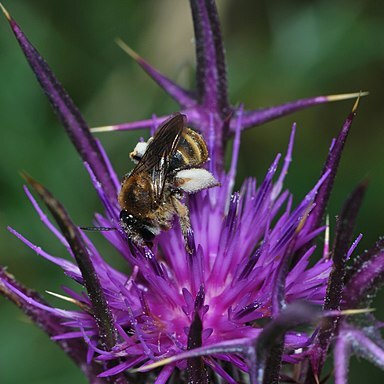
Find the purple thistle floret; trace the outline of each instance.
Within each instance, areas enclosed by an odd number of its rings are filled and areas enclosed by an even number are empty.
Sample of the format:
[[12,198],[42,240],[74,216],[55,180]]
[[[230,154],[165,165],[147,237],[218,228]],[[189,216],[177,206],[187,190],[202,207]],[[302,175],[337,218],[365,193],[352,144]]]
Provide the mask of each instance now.
[[[322,225],[343,147],[357,109],[358,101],[331,147],[320,178],[299,204],[293,206],[291,194],[283,186],[292,156],[295,128],[294,124],[284,162],[278,154],[260,183],[253,178],[245,180],[238,192],[233,192],[242,130],[313,105],[343,98],[345,96],[322,96],[255,111],[244,111],[228,104],[225,57],[216,7],[213,0],[190,0],[196,37],[197,75],[197,92],[186,91],[158,72],[129,48],[124,46],[150,76],[179,103],[190,124],[201,132],[207,141],[210,155],[209,168],[222,185],[190,196],[187,202],[193,231],[188,240],[191,253],[186,251],[183,237],[176,219],[172,229],[159,235],[152,249],[135,245],[119,227],[118,179],[99,141],[93,137],[81,114],[42,58],[7,12],[3,10],[27,59],[81,157],[105,210],[103,214],[96,214],[95,222],[98,226],[118,229],[101,233],[131,267],[131,275],[119,272],[107,263],[87,235],[75,225],[64,208],[47,189],[29,176],[24,176],[50,211],[60,230],[47,217],[27,187],[25,192],[44,224],[64,246],[71,256],[70,260],[49,254],[13,229],[8,229],[35,252],[62,268],[65,274],[85,289],[80,293],[64,287],[66,297],[77,309],[67,310],[52,307],[35,292],[24,287],[0,267],[0,292],[16,304],[64,350],[82,370],[91,383],[158,383],[175,382],[202,383],[215,382],[220,375],[226,382],[276,383],[280,381],[315,383],[321,380],[324,362],[334,346],[336,384],[347,383],[348,364],[351,354],[356,353],[384,368],[384,343],[379,334],[380,323],[363,310],[357,315],[347,317],[348,310],[368,307],[373,293],[384,280],[384,241],[380,240],[373,248],[349,264],[349,259],[361,237],[353,238],[354,223],[366,187],[365,183],[358,186],[346,203],[340,215],[331,252],[327,234],[322,255],[314,260],[317,246],[315,240],[329,230],[328,224]],[[163,117],[112,127],[112,129],[157,128]],[[232,162],[227,173],[224,169],[223,162],[226,145],[233,136]]]

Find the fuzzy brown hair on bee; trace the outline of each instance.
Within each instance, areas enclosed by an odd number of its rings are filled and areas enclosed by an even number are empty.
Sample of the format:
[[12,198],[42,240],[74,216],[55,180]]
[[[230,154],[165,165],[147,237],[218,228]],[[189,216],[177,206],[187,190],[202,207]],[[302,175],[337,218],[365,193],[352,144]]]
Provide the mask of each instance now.
[[161,231],[165,231],[171,228],[174,215],[178,216],[187,251],[191,252],[188,246],[187,237],[191,227],[188,208],[182,201],[184,194],[196,193],[198,191],[220,185],[213,175],[201,166],[208,160],[208,152],[206,143],[200,134],[186,126],[186,116],[181,114],[177,113],[160,125],[154,136],[147,141],[138,143],[129,157],[137,164],[132,171],[124,176],[118,198],[121,209],[120,216],[120,225],[135,244],[151,246],[153,240]]

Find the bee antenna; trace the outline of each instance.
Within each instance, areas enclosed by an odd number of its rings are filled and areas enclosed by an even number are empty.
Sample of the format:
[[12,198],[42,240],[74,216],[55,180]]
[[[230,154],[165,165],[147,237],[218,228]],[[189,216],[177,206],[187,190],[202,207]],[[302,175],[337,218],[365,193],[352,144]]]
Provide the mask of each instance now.
[[82,230],[87,231],[96,231],[100,232],[105,231],[110,231],[117,230],[117,228],[111,227],[84,227],[80,226],[79,228]]

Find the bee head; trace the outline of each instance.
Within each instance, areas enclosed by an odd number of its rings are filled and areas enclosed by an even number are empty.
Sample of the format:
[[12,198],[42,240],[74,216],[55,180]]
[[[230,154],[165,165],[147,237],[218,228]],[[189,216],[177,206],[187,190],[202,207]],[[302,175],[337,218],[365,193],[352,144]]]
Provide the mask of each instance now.
[[120,224],[123,229],[132,240],[137,243],[141,245],[150,245],[155,236],[160,233],[160,229],[152,225],[147,221],[143,219],[138,218],[129,213],[125,210],[121,210],[120,215]]

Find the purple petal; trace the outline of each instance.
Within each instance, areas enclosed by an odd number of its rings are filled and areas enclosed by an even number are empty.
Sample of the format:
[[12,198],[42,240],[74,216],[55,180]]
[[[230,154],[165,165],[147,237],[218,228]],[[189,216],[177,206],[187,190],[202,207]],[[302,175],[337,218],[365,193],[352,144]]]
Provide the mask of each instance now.
[[[15,296],[20,299],[29,304],[37,308],[47,312],[57,317],[58,317],[83,321],[87,321],[90,316],[82,312],[73,311],[65,310],[54,308],[41,302],[33,297],[28,296],[29,290],[26,294],[21,290],[19,290],[17,286],[12,284],[7,281],[3,280],[2,283],[2,289],[7,293],[7,297]],[[16,300],[12,301],[17,304]]]
[[24,187],[24,191],[31,202],[34,208],[38,214],[40,218],[43,223],[57,238],[68,250],[69,246],[67,242],[64,237],[51,222],[42,210],[33,196],[29,190],[25,185]]
[[286,278],[294,256],[294,250],[296,239],[302,227],[302,222],[306,219],[316,195],[321,188],[327,181],[329,177],[329,170],[320,179],[315,186],[306,196],[303,201],[295,210],[285,225],[284,231],[281,232],[279,241],[277,245],[279,248],[273,247],[274,252],[281,252],[284,246],[283,256],[277,269],[276,269],[272,287],[272,302],[273,316],[277,316],[282,308],[285,306],[285,296]]
[[116,343],[117,337],[115,328],[113,318],[111,313],[98,277],[96,273],[86,246],[79,230],[73,223],[63,206],[53,196],[46,188],[25,174],[26,179],[39,195],[46,205],[55,219],[71,248],[82,275],[92,306],[92,311],[99,330],[99,334],[101,342],[107,350],[111,349]]
[[240,106],[236,119],[237,122],[236,127],[235,135],[233,143],[231,163],[229,171],[227,176],[228,184],[227,194],[229,195],[232,193],[235,182],[236,171],[237,169],[238,157],[240,149],[241,131],[243,108],[244,107]]
[[118,39],[117,42],[120,47],[139,64],[144,71],[154,80],[157,82],[160,87],[178,103],[184,108],[190,108],[196,106],[196,101],[194,98],[192,93],[184,89],[163,75],[159,72],[141,57],[126,44],[122,40]]
[[154,124],[159,125],[163,122],[171,117],[173,115],[167,115],[169,116],[164,116],[150,119],[126,123],[119,124],[115,125],[103,126],[91,128],[91,131],[96,133],[97,132],[106,132],[113,131],[128,130],[147,129],[152,128]]
[[356,188],[346,202],[339,216],[336,229],[336,235],[332,251],[333,267],[329,279],[327,293],[325,298],[324,307],[325,310],[336,310],[340,309],[343,289],[347,257],[349,252],[358,211],[361,205],[367,185],[363,183]]
[[120,209],[117,205],[117,199],[112,203],[108,198],[103,187],[98,180],[90,167],[88,163],[83,163],[90,176],[93,185],[97,193],[100,200],[104,206],[106,214],[111,222],[112,227],[118,226],[116,227],[119,228],[119,221],[119,213]]
[[71,262],[62,258],[56,257],[53,256],[44,251],[41,247],[37,246],[28,240],[23,236],[11,227],[8,227],[8,230],[20,240],[34,251],[39,255],[55,264],[59,266],[66,272],[71,274],[72,276],[81,277],[80,271],[78,267]]
[[[60,324],[58,320],[57,315],[45,309],[50,308],[54,311],[56,310],[50,307],[35,291],[28,289],[15,280],[11,275],[6,272],[4,268],[0,268],[0,293],[18,306],[23,312],[47,334],[52,337],[60,334],[66,332],[66,327]],[[80,368],[92,383],[97,384],[102,384],[102,381],[95,378],[100,373],[100,366],[96,363],[86,364],[86,346],[83,340],[75,339],[71,340],[56,341],[57,343]],[[40,307],[34,304],[39,303]]]
[[[352,98],[356,98],[361,95],[365,95],[368,93],[350,93],[352,94],[329,95],[296,100],[295,101],[272,107],[258,109],[244,112],[244,117],[242,123],[242,130],[260,125],[283,116],[285,116],[300,110],[308,108],[315,105],[326,103],[333,101],[343,100]],[[235,123],[231,121],[231,132],[235,132]]]
[[363,236],[363,235],[361,232],[353,242],[351,246],[348,251],[347,255],[346,256],[347,260],[349,260],[351,256],[357,247],[361,240]]
[[142,355],[138,357],[134,358],[119,364],[105,371],[98,375],[100,378],[112,376],[116,375],[124,371],[133,367],[139,363],[143,360],[143,359]]
[[368,250],[367,250],[361,255],[360,255],[353,260],[353,265],[348,269],[346,274],[345,281],[348,282],[352,276],[356,274],[358,271],[362,269],[362,267],[378,254],[384,251],[384,238],[380,238],[375,244],[375,245]]
[[168,365],[162,369],[159,375],[158,375],[154,384],[166,384],[167,382],[167,381],[175,369],[175,367],[171,365]]
[[295,122],[292,126],[288,147],[281,172],[277,181],[274,186],[272,194],[273,198],[277,197],[280,193],[282,189],[285,178],[288,172],[289,166],[292,160],[292,156],[294,140],[296,131],[296,124]]
[[45,61],[31,44],[26,37],[16,22],[4,10],[11,27],[25,56],[57,115],[64,126],[70,138],[83,160],[89,164],[98,179],[103,186],[106,194],[112,202],[116,201],[117,191],[109,173],[108,168],[96,142],[91,134],[87,125],[74,103],[54,75]]
[[[350,248],[350,244],[352,240],[353,232],[358,211],[361,205],[366,188],[366,183],[362,183],[356,188],[346,202],[339,216],[336,231],[336,236],[332,251],[332,256],[333,263],[331,272],[328,281],[328,285],[323,306],[325,310],[339,310],[341,305],[344,289],[344,282],[347,258]],[[314,344],[318,352],[317,356],[313,358],[312,363],[314,368],[315,374],[320,375],[329,348],[334,335],[338,326],[339,316],[323,323]]]
[[359,355],[370,361],[382,369],[384,369],[384,342],[381,337],[376,340],[373,340],[372,337],[361,330],[353,328],[349,328],[346,336],[351,342],[354,352]]
[[227,91],[227,79],[225,57],[220,25],[216,7],[214,0],[190,0],[192,13],[195,37],[197,69],[196,70],[196,79],[199,102],[208,110],[212,112],[218,112],[223,118],[229,113],[229,107]]
[[334,350],[334,354],[335,384],[348,384],[348,374],[350,354],[351,347],[350,344],[350,340],[348,340],[348,336],[341,331],[336,340]]
[[220,364],[213,359],[210,359],[206,358],[205,361],[207,365],[211,367],[213,371],[214,371],[218,374],[224,379],[226,383],[231,384],[238,384],[238,381],[236,380],[228,374]]
[[352,111],[347,118],[339,134],[331,148],[324,166],[322,174],[326,172],[331,172],[325,183],[320,188],[315,200],[316,205],[307,223],[306,228],[312,230],[319,226],[324,215],[325,209],[327,205],[333,185],[344,145],[346,140],[357,110],[359,100],[358,98],[352,110]]
[[355,308],[364,303],[364,305],[371,300],[378,289],[384,282],[384,248],[382,248],[380,252],[373,256],[370,260],[365,262],[358,271],[357,271],[351,276],[344,289],[343,294],[343,298],[345,302],[343,306],[345,308]]
[[68,332],[51,337],[52,340],[65,340],[70,339],[79,338],[83,337],[84,333],[89,337],[89,336],[93,336],[97,335],[97,333],[93,331],[88,331],[84,332],[80,331],[75,331],[71,332]]

